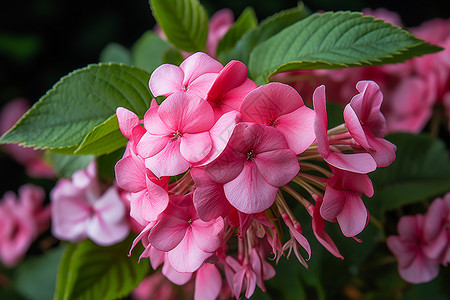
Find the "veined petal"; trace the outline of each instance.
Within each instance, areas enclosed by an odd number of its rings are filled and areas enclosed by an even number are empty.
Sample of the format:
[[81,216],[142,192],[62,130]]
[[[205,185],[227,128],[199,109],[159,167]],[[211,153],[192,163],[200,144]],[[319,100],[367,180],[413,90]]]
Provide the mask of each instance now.
[[118,118],[119,127],[122,133],[126,138],[130,139],[132,130],[135,126],[139,125],[139,120],[138,116],[134,113],[125,108],[119,106],[116,110],[117,120]]
[[145,180],[146,169],[144,163],[142,159],[136,156],[129,155],[129,156],[123,158],[116,163],[115,168],[115,176],[117,184],[123,189],[129,192],[137,192],[143,190],[146,186]]
[[213,253],[204,252],[199,248],[195,242],[194,236],[192,232],[191,228],[188,228],[185,235],[183,239],[175,248],[168,252],[168,259],[173,268],[179,272],[193,272],[198,270],[208,258],[212,256]]
[[224,188],[225,194],[230,204],[240,211],[249,214],[261,212],[270,207],[274,203],[276,194],[279,188],[274,187],[265,181],[254,162],[246,162],[242,171],[236,178],[229,182],[224,184]]
[[198,52],[191,55],[183,61],[180,65],[180,67],[184,72],[183,86],[188,86],[196,79],[200,76],[206,73],[219,73],[223,68],[222,64],[208,55],[202,52]]
[[139,156],[146,158],[154,156],[166,147],[171,139],[171,136],[155,135],[146,132],[142,137],[139,142],[136,146],[136,150]]
[[280,187],[288,183],[296,176],[300,169],[297,157],[291,150],[287,149],[279,149],[256,154],[254,161],[256,165],[263,178],[270,184],[275,187]]
[[162,251],[169,251],[175,248],[184,238],[189,227],[189,223],[184,220],[176,218],[166,214],[164,214],[150,232],[148,239],[151,245],[155,248]]
[[278,118],[275,128],[281,132],[285,138],[288,144],[289,148],[297,155],[301,153],[307,149],[313,142],[316,138],[314,131],[314,124],[315,112],[306,106],[301,106],[301,107],[292,112],[288,114],[283,115]]
[[161,270],[163,275],[173,283],[177,285],[185,285],[192,277],[192,273],[190,272],[179,272],[172,267],[168,261],[169,260],[166,260]]
[[327,156],[323,159],[328,163],[336,168],[356,173],[365,174],[373,171],[377,168],[377,164],[370,154],[366,153],[357,153],[349,154],[337,153],[329,152]]
[[181,137],[180,148],[180,153],[187,161],[191,163],[195,163],[199,162],[205,158],[210,152],[212,148],[212,141],[209,132],[203,132],[199,133],[192,134],[186,133]]
[[181,155],[180,150],[180,141],[171,139],[167,144],[163,150],[157,154],[151,157],[145,159],[145,165],[159,178],[163,176],[173,176],[178,175],[186,171],[190,167],[190,163]]
[[210,89],[215,80],[217,76],[217,73],[207,73],[200,76],[191,83],[188,88],[187,91],[196,95],[203,99],[207,99],[207,93]]
[[342,231],[345,236],[350,237],[356,236],[358,234],[364,229],[367,223],[368,214],[367,209],[364,204],[362,200],[361,195],[353,192],[345,192],[345,202],[343,207],[341,211],[337,217],[337,220]]
[[160,96],[168,96],[171,94],[184,90],[183,81],[185,74],[181,68],[177,66],[169,64],[163,64],[153,71],[149,81],[149,86],[150,90],[155,97]]
[[325,220],[330,221],[334,221],[341,212],[344,206],[345,200],[345,195],[343,191],[334,189],[330,186],[327,186],[324,196],[323,201],[320,208],[320,214]]
[[349,132],[356,142],[360,144],[363,148],[367,150],[370,149],[370,146],[366,136],[366,134],[364,130],[356,113],[350,104],[347,104],[343,112],[345,124],[348,129]]
[[233,60],[228,63],[218,74],[213,84],[208,92],[208,95],[206,99],[208,101],[215,103],[215,100],[222,98],[224,94],[232,89],[237,87],[245,82],[247,78],[247,67],[242,62]]
[[223,238],[224,224],[222,217],[218,217],[217,219],[205,222],[200,219],[194,220],[191,225],[193,235],[195,242],[199,248],[205,252],[212,252],[216,251],[219,247],[221,243]]

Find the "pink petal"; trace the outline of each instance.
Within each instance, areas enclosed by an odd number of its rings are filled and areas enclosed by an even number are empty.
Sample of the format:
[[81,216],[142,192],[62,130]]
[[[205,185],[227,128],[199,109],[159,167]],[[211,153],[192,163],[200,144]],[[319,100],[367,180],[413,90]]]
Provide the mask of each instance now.
[[238,87],[246,81],[247,77],[247,67],[242,62],[233,60],[228,63],[219,73],[209,91],[206,100],[214,104],[223,97],[224,94],[234,88]]
[[138,116],[134,113],[125,108],[119,106],[116,110],[117,120],[118,118],[119,127],[122,133],[126,138],[130,139],[131,137],[131,132],[134,127],[138,125],[139,125],[139,120]]
[[344,206],[345,200],[345,195],[343,191],[335,189],[331,186],[327,186],[323,200],[320,209],[320,214],[325,220],[330,221],[334,221],[341,212]]
[[102,196],[95,201],[92,205],[96,215],[100,217],[103,222],[110,224],[117,223],[124,219],[127,213],[127,209],[124,203],[119,195],[117,190],[114,185],[106,190]]
[[399,273],[402,278],[407,281],[411,283],[416,284],[428,282],[435,278],[439,273],[440,265],[438,261],[431,260],[421,253],[419,253],[410,265],[406,268],[399,268]]
[[171,139],[171,136],[154,135],[146,132],[142,137],[136,147],[136,151],[142,158],[146,158],[151,157],[161,152],[167,145]]
[[209,221],[220,216],[225,217],[228,215],[232,208],[225,196],[222,184],[215,183],[202,168],[193,168],[189,171],[194,180],[196,188],[195,188],[193,196],[193,202],[199,216],[204,221]]
[[163,64],[153,71],[149,81],[149,87],[152,93],[155,97],[160,96],[167,96],[176,92],[184,90],[183,84],[183,80],[185,75],[181,68],[173,65],[167,64]]
[[283,115],[278,118],[277,125],[274,127],[282,133],[286,140],[290,149],[297,155],[304,151],[312,144],[316,137],[314,131],[314,124],[315,112],[307,107],[303,106],[288,114]]
[[178,93],[168,97],[160,106],[157,114],[166,125],[174,130],[178,130],[181,134],[188,133],[198,133],[207,131],[214,125],[214,114],[209,104],[205,101],[196,95],[191,93]]
[[416,215],[414,216],[403,216],[400,220],[397,225],[397,230],[400,236],[404,239],[410,241],[416,241],[421,239],[422,233],[422,229],[424,225],[425,220],[423,215]]
[[200,249],[205,252],[213,252],[217,250],[221,244],[223,238],[224,224],[222,217],[218,217],[217,219],[206,222],[199,219],[193,221],[191,225],[192,231],[195,242]]
[[168,259],[173,268],[179,272],[193,272],[198,270],[208,258],[212,256],[212,253],[205,252],[200,249],[195,242],[194,236],[191,229],[189,227],[183,239],[175,248],[168,252]]
[[200,76],[191,83],[187,90],[187,92],[192,93],[198,96],[203,99],[206,99],[207,95],[208,90],[209,91],[217,76],[217,73],[207,73]]
[[101,246],[108,246],[113,245],[124,240],[128,236],[129,232],[129,226],[125,218],[121,222],[115,223],[108,223],[99,216],[94,216],[90,221],[87,228],[87,236],[93,241],[97,244]]
[[118,185],[123,189],[129,192],[137,192],[142,190],[146,188],[145,179],[146,169],[143,161],[140,157],[130,155],[130,156],[125,157],[118,161],[115,166],[115,177]]
[[193,54],[187,58],[181,63],[180,68],[184,71],[184,75],[183,86],[188,86],[196,79],[200,76],[206,73],[218,73],[224,67],[220,63],[206,54],[201,52],[198,52]]
[[392,253],[396,256],[398,263],[399,268],[406,268],[410,266],[415,258],[418,252],[418,248],[410,243],[404,241],[398,236],[389,236],[386,241],[388,247]]
[[261,86],[250,92],[245,98],[241,107],[241,113],[243,117],[243,121],[256,123],[264,125],[269,125],[268,123],[275,120],[281,115],[288,114],[303,106],[303,100],[296,90],[285,84],[274,82]]
[[240,211],[249,214],[261,212],[270,207],[274,203],[276,194],[278,190],[278,188],[272,186],[264,180],[255,163],[250,162],[246,162],[242,171],[236,178],[229,182],[224,184],[224,192],[230,204]]
[[351,172],[365,174],[373,171],[378,167],[375,161],[370,154],[366,153],[357,153],[351,154],[335,153],[331,152],[325,157],[324,155],[324,160],[331,165],[337,168]]
[[358,234],[364,229],[367,223],[368,214],[367,209],[364,204],[361,198],[361,195],[351,192],[345,192],[345,202],[343,207],[341,211],[337,217],[337,220],[342,231],[345,236],[350,237],[356,236]]
[[353,109],[349,102],[346,106],[343,113],[346,127],[347,127],[352,137],[358,143],[365,149],[369,149],[370,148],[369,143],[366,137],[366,134],[356,113]]
[[221,290],[222,284],[222,278],[220,273],[218,269],[212,264],[206,263],[197,271],[196,276],[195,285],[194,300],[213,300],[218,297]]
[[432,240],[437,237],[444,228],[445,222],[447,217],[450,212],[445,203],[441,198],[438,198],[433,201],[428,210],[425,216],[425,221],[423,231],[424,229],[424,235],[427,241]]
[[162,269],[162,274],[173,283],[177,285],[185,285],[192,277],[192,273],[190,272],[179,272],[172,267],[168,261],[166,261],[163,266]]
[[242,153],[234,151],[231,146],[227,146],[217,159],[211,163],[205,166],[205,170],[212,180],[218,183],[225,183],[230,181],[236,178],[241,172],[244,166],[244,162],[246,161],[246,155]]
[[297,157],[291,150],[287,149],[279,149],[256,154],[254,161],[256,165],[263,178],[270,184],[275,187],[280,187],[289,183],[298,173],[300,169]]
[[181,155],[180,148],[180,140],[169,140],[169,141],[163,150],[157,154],[151,157],[145,159],[145,163],[146,167],[150,169],[157,177],[168,176],[173,176],[178,175],[186,171],[190,167],[190,163]]
[[148,239],[151,245],[155,248],[162,251],[169,251],[175,248],[182,241],[186,234],[189,224],[184,220],[176,218],[166,214],[165,213],[158,222],[152,229],[149,234]]
[[144,126],[148,133],[159,136],[170,135],[172,135],[175,129],[177,128],[172,128],[162,121],[158,114],[159,108],[159,106],[151,108],[145,113],[144,118]]
[[187,161],[191,163],[195,163],[199,162],[205,158],[210,152],[212,147],[212,141],[209,132],[202,132],[193,134],[185,133],[181,139],[180,148],[180,153]]
[[382,138],[371,138],[369,141],[371,149],[368,150],[369,154],[373,157],[378,167],[386,167],[393,163],[396,157],[395,152],[397,148],[394,144]]

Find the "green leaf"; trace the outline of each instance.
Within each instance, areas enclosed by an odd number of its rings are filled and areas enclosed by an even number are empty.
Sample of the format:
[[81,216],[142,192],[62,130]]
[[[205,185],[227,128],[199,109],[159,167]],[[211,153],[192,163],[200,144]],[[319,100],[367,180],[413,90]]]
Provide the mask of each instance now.
[[266,81],[272,75],[286,71],[325,68],[332,69],[354,66],[380,65],[387,63],[398,63],[415,56],[439,51],[441,48],[424,42],[401,28],[369,16],[364,16],[360,13],[342,12],[333,13],[329,12],[321,14],[314,14],[286,28],[254,49],[250,56],[249,70],[253,78],[263,77]]
[[0,143],[18,143],[27,146],[55,151],[60,149],[72,151],[76,150],[90,132],[113,116],[118,106],[129,109],[142,117],[148,108],[152,97],[148,87],[149,74],[141,69],[121,64],[96,64],[73,72],[63,78],[49,91],[16,123],[14,127],[0,138]]
[[189,52],[204,51],[208,33],[208,17],[205,9],[199,2],[198,0],[150,0],[150,3],[153,15],[164,32],[170,42],[180,49]]
[[86,137],[78,148],[74,154],[81,155],[91,154],[96,155],[108,154],[125,146],[128,140],[128,139],[123,136],[120,130],[118,124],[117,117],[114,113],[114,115],[103,123],[94,128]]
[[132,55],[132,64],[137,67],[141,68],[149,73],[151,73],[159,66],[164,63],[164,56],[166,52],[171,46],[168,42],[163,40],[152,31],[145,32],[133,46],[131,51]]
[[163,63],[166,63],[176,65],[178,66],[183,62],[184,58],[181,52],[175,48],[173,47],[168,48],[163,55]]
[[108,62],[121,63],[125,64],[130,65],[132,64],[130,51],[126,48],[123,46],[117,43],[110,43],[103,49],[100,55],[100,62]]
[[60,177],[70,178],[74,172],[78,170],[85,169],[89,164],[95,157],[92,155],[67,155],[56,153],[46,152],[46,157],[49,161],[55,171],[57,176]]
[[97,245],[90,240],[86,240],[69,248],[61,263],[58,275],[58,285],[54,297],[55,300],[64,299],[66,300],[87,299],[116,299],[128,295],[142,280],[149,270],[149,262],[145,260],[137,264],[138,249],[134,250],[135,255],[128,257],[128,252],[134,237],[131,236],[124,241],[118,244],[108,247],[102,247]]
[[72,257],[74,252],[77,248],[78,244],[74,243],[70,243],[72,244],[67,245],[63,255],[60,260],[56,280],[56,285],[53,297],[54,300],[64,300],[64,293],[66,286],[67,276],[65,275],[69,274],[69,269]]
[[381,168],[370,174],[375,187],[375,196],[366,202],[374,205],[381,206],[382,209],[387,210],[393,209],[416,202],[426,200],[432,197],[436,197],[450,190],[450,160],[449,155],[443,142],[428,135],[399,134],[388,135],[387,139],[397,146],[396,159],[392,165],[386,168]]
[[238,60],[246,64],[248,64],[250,53],[257,45],[263,42],[279,32],[286,27],[308,16],[309,12],[302,3],[299,3],[298,7],[279,12],[262,21],[259,26],[250,30],[243,35],[241,39],[239,39],[231,49],[222,51],[218,56],[221,61],[228,62],[232,60]]
[[250,7],[247,7],[241,14],[234,24],[227,32],[221,40],[219,41],[216,52],[217,52],[217,57],[221,57],[221,53],[226,52],[233,48],[246,32],[256,27],[258,23],[254,10]]
[[51,299],[55,288],[55,281],[58,268],[58,264],[62,256],[65,247],[59,247],[39,256],[31,257],[26,260],[17,267],[14,278],[14,288],[29,300]]

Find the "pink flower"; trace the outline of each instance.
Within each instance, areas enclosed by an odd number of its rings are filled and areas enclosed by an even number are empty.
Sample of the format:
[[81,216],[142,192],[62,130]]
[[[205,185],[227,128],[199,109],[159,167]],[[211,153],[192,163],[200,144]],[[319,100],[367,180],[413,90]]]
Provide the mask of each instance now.
[[362,193],[369,197],[374,194],[372,183],[366,174],[361,174],[345,171],[331,167],[334,174],[330,179],[326,188],[322,204],[320,208],[320,214],[325,220],[332,221],[337,220],[344,235],[348,237],[353,237],[360,233],[366,227],[368,220],[368,212],[362,200]]
[[356,86],[360,93],[354,96],[349,104],[344,108],[344,120],[349,132],[358,144],[372,155],[378,167],[388,167],[395,159],[396,146],[383,138],[386,131],[386,122],[384,117],[380,110],[383,99],[383,96],[379,87],[374,81],[359,81]]
[[197,271],[195,279],[195,285],[194,300],[214,300],[218,297],[222,287],[222,278],[220,273],[215,264],[206,263]]
[[45,198],[45,193],[43,188],[29,184],[20,187],[18,197],[12,192],[7,192],[0,201],[0,260],[5,266],[12,267],[19,263],[28,250],[30,246],[37,236],[48,228],[50,223],[50,206],[43,207],[43,203]]
[[373,158],[367,153],[362,153],[346,154],[331,151],[327,133],[328,122],[326,109],[325,90],[325,86],[320,86],[314,91],[313,98],[314,109],[316,114],[314,125],[314,129],[316,136],[319,153],[327,163],[337,168],[348,171],[358,173],[368,173],[374,171],[377,166]]
[[192,193],[183,196],[177,195],[170,196],[170,201],[166,210],[159,216],[158,221],[151,230],[148,236],[148,242],[155,248],[161,251],[168,252],[167,257],[170,264],[177,272],[193,272],[199,269],[207,259],[209,259],[219,247],[223,238],[224,222],[221,216],[208,222],[200,220],[192,202]]
[[152,108],[148,110],[144,117],[144,125],[147,131],[140,140],[137,146],[137,151],[139,155],[145,159],[145,164],[157,177],[166,176],[172,176],[180,174],[184,172],[194,163],[198,163],[208,155],[212,148],[212,141],[209,131],[214,124],[214,114],[209,104],[199,97],[191,93],[178,93],[168,97],[158,108]]
[[403,27],[403,24],[401,18],[397,13],[384,8],[378,8],[374,10],[373,10],[369,8],[365,8],[361,11],[365,14],[363,15],[372,16],[377,19],[381,19],[397,26]]
[[314,111],[304,105],[302,98],[292,87],[281,83],[270,83],[261,86],[249,93],[245,98],[242,104],[241,109],[242,118],[244,122],[252,122],[263,125],[271,126],[277,129],[283,135],[287,142],[290,149],[296,154],[300,154],[310,146],[315,139],[314,128]]
[[145,278],[139,285],[132,293],[133,299],[140,300],[150,300],[154,299],[163,300],[175,300],[179,299],[179,295],[173,285],[159,272],[156,272],[151,275]]
[[213,162],[205,167],[212,180],[223,185],[225,195],[232,206],[244,213],[249,214],[261,212],[270,207],[274,202],[278,188],[290,182],[300,170],[296,155],[289,149],[286,141],[280,132],[274,128],[252,123],[240,123],[236,125],[227,146],[220,156]]
[[[43,152],[32,148],[25,148],[16,144],[9,144],[7,145],[2,145],[3,149],[15,160],[24,166],[28,175],[32,177],[41,178],[53,178],[55,174],[54,170],[45,162],[42,156]],[[30,107],[27,101],[22,98],[17,98],[5,105],[0,112],[0,136],[10,129]]]
[[151,91],[154,96],[168,96],[174,93],[187,91],[196,94],[204,99],[207,93],[218,73],[222,70],[223,66],[217,61],[201,51],[193,54],[184,60],[179,67],[171,64],[164,64],[157,68],[152,74],[149,81],[149,86]]
[[226,8],[218,11],[212,16],[209,22],[209,31],[207,40],[206,45],[206,49],[209,54],[214,57],[216,56],[216,49],[219,42],[230,28],[233,24],[234,18],[232,10]]
[[397,258],[398,262],[398,270],[401,277],[408,282],[416,284],[427,282],[435,278],[439,272],[439,261],[429,257],[425,249],[426,245],[424,230],[424,225],[425,219],[423,215],[416,215],[414,216],[403,216],[400,220],[397,225],[398,236],[389,236],[387,239],[387,245]]
[[244,97],[251,91],[258,87],[253,81],[247,78],[247,67],[242,63],[238,61],[231,61],[219,72],[217,77],[209,90],[206,99],[213,109],[215,114],[215,120],[219,119],[224,114],[232,110],[239,111]]
[[51,192],[50,196],[52,203],[52,232],[57,238],[74,242],[87,238],[102,246],[108,246],[119,242],[126,238],[129,232],[129,226],[126,217],[127,210],[118,193],[117,189],[113,186],[109,188],[103,193],[100,185],[96,177],[96,167],[95,163],[91,163],[86,170],[80,170],[74,173],[71,180],[63,179],[59,180],[56,186]]

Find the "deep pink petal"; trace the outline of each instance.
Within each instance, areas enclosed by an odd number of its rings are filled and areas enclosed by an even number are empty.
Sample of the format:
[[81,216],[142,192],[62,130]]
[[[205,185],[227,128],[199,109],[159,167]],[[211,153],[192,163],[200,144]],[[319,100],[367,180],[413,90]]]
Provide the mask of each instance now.
[[170,140],[169,141],[163,150],[157,154],[151,157],[145,159],[145,163],[146,167],[150,169],[157,177],[168,176],[173,176],[178,175],[186,171],[190,167],[190,163],[181,155],[180,148],[180,140]]
[[343,207],[341,211],[337,217],[337,220],[342,231],[345,236],[350,237],[356,236],[358,234],[364,229],[367,223],[368,214],[367,209],[364,204],[361,198],[361,195],[353,192],[345,192],[345,202]]
[[437,237],[444,228],[445,222],[450,212],[446,204],[441,198],[436,198],[432,203],[429,208],[425,216],[425,221],[423,231],[424,229],[424,235],[426,240],[430,241]]
[[316,137],[314,131],[314,124],[315,112],[306,106],[303,106],[288,114],[283,115],[278,118],[277,123],[275,127],[277,129],[282,133],[286,140],[290,149],[297,155],[301,153],[307,149],[312,143]]
[[212,58],[208,55],[202,52],[198,52],[193,54],[187,58],[181,63],[180,68],[184,71],[184,75],[183,86],[188,86],[196,79],[200,76],[206,73],[218,73],[222,70],[223,66],[219,62]]
[[205,252],[200,249],[195,242],[194,236],[191,229],[189,227],[183,239],[175,248],[168,252],[168,259],[173,268],[179,272],[193,272],[199,269],[208,258],[212,256],[212,253]]
[[168,64],[163,64],[153,71],[149,81],[149,86],[150,90],[155,97],[160,96],[167,96],[176,92],[184,90],[183,81],[185,74],[181,68],[177,66]]
[[288,183],[296,176],[300,169],[297,157],[291,150],[287,149],[279,149],[260,153],[255,156],[254,161],[259,171],[264,179],[270,184],[275,187],[280,187]]
[[247,67],[242,62],[233,60],[228,63],[219,73],[209,91],[206,100],[212,104],[212,106],[217,105],[220,103],[225,93],[239,86],[245,82],[247,78]]
[[179,245],[185,236],[189,225],[186,221],[181,219],[175,218],[169,215],[164,214],[164,215],[153,228],[150,232],[148,239],[151,245],[155,248],[162,251],[169,251],[173,249]]
[[244,162],[246,161],[246,155],[242,153],[234,151],[234,149],[229,146],[227,146],[224,151],[220,154],[218,158],[211,163],[205,166],[205,170],[212,180],[218,183],[225,183],[230,181],[236,178],[241,172],[244,166]]
[[303,106],[303,100],[296,90],[285,84],[274,82],[261,86],[250,92],[245,98],[241,107],[241,113],[245,122],[252,122],[264,125],[269,125],[269,123],[276,120],[279,116],[288,114]]
[[377,164],[378,167],[386,167],[393,163],[396,157],[395,153],[397,148],[394,144],[382,138],[369,138],[370,149],[368,151],[372,156]]
[[209,221],[220,216],[225,217],[228,215],[232,208],[225,196],[223,188],[223,185],[212,181],[208,174],[201,168],[193,168],[189,171],[194,180],[196,188],[194,189],[193,202],[200,218],[204,221]]
[[261,212],[270,207],[274,203],[276,194],[278,190],[278,188],[272,186],[264,180],[255,163],[251,162],[246,162],[242,171],[236,178],[229,182],[224,184],[224,188],[225,194],[230,204],[240,211],[249,214]]
[[197,271],[196,276],[195,285],[194,300],[213,300],[218,297],[221,290],[222,284],[222,279],[221,275],[219,271],[214,264],[206,263]]
[[341,212],[344,206],[345,200],[345,195],[343,191],[337,190],[330,186],[327,186],[324,196],[323,201],[320,208],[320,214],[325,220],[330,221],[334,221]]
[[423,215],[417,215],[413,216],[403,216],[399,221],[397,225],[397,229],[399,236],[400,236],[404,239],[410,241],[417,241],[421,239],[424,222],[425,220]]
[[185,133],[181,139],[180,148],[180,153],[187,161],[191,163],[195,163],[199,162],[205,158],[210,152],[212,148],[212,141],[209,132],[202,132],[193,134]]

